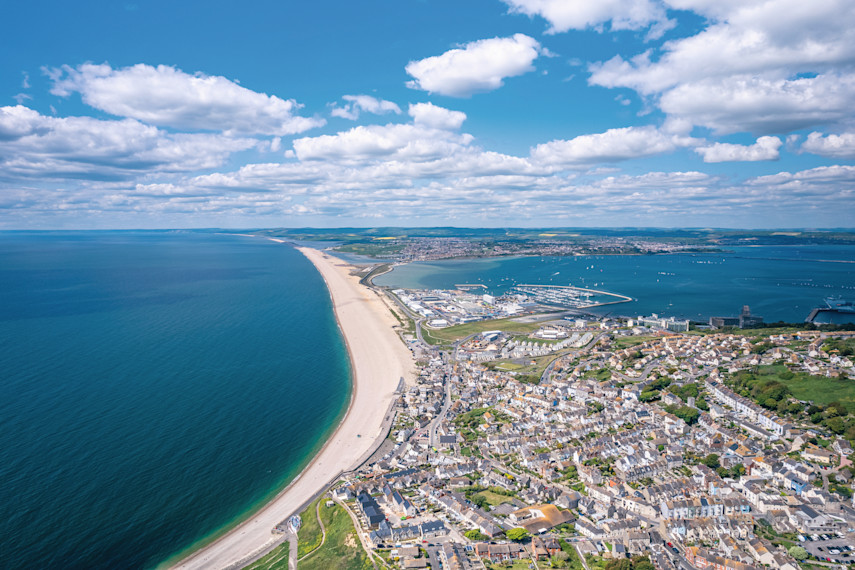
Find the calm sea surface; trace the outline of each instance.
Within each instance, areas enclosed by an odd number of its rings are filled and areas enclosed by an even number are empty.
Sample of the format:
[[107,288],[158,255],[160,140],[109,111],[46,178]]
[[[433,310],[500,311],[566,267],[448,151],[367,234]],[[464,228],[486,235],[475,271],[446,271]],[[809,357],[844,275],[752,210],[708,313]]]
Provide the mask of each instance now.
[[633,315],[656,313],[662,315],[704,320],[711,316],[739,315],[742,305],[748,304],[753,312],[769,321],[801,322],[826,296],[839,295],[855,301],[855,246],[759,246],[734,248],[731,252],[723,253],[628,256],[525,257],[420,262],[401,266],[375,279],[376,284],[413,288],[451,288],[460,283],[482,283],[493,293],[502,294],[516,283],[570,285],[600,289],[633,297],[636,301],[600,308],[599,314]]
[[299,470],[336,422],[350,398],[349,364],[322,278],[300,253],[284,245],[258,239],[185,232],[6,233],[0,233],[0,537],[0,568],[149,568],[222,528],[267,499]]

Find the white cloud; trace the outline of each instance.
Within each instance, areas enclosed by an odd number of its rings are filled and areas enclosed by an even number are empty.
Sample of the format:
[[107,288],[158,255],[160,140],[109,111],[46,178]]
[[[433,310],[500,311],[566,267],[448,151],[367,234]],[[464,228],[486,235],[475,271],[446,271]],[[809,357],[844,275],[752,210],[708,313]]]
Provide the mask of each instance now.
[[747,131],[755,133],[784,133],[814,125],[832,123],[850,117],[855,103],[855,74],[840,75],[830,73],[809,78],[791,79],[770,79],[754,76],[737,76],[713,80],[706,80],[680,85],[664,93],[660,100],[660,108],[671,117],[684,119],[696,125],[705,126],[720,134]]
[[540,44],[534,39],[523,34],[516,34],[512,37],[484,39],[472,42],[439,55],[416,61],[411,61],[406,67],[406,72],[415,79],[407,83],[408,87],[448,96],[466,97],[478,92],[492,91],[502,86],[505,78],[521,75],[533,70],[533,62],[542,52]]
[[465,113],[451,110],[428,103],[418,103],[409,105],[408,113],[413,119],[415,124],[427,127],[440,129],[455,130],[460,128],[466,119]]
[[[798,0],[770,0],[749,2],[698,0],[666,0],[671,8],[693,10],[708,18],[707,27],[693,36],[665,42],[660,50],[649,50],[626,60],[622,55],[591,66],[589,83],[606,87],[629,87],[660,104],[663,111],[690,118],[695,124],[712,128],[719,132],[785,133],[789,130],[837,120],[848,113],[855,99],[855,84],[852,80],[851,63],[855,58],[855,13],[849,0],[818,0],[808,3]],[[753,120],[752,115],[758,111],[762,117]]]
[[393,102],[379,99],[366,95],[346,95],[342,97],[346,102],[343,107],[333,107],[330,113],[333,116],[352,120],[356,120],[362,111],[376,114],[383,114],[390,113],[401,114],[401,110],[398,105]]
[[769,136],[759,137],[753,145],[744,145],[725,143],[718,143],[708,146],[695,148],[695,152],[702,155],[705,163],[712,163],[734,161],[758,161],[777,160],[779,156],[779,149],[783,143],[779,138]]
[[756,177],[748,180],[746,184],[754,186],[764,186],[771,187],[776,186],[794,190],[813,188],[820,186],[833,186],[840,190],[845,191],[852,199],[852,185],[855,181],[855,166],[843,165],[832,165],[819,167],[794,173],[782,172],[776,174]]
[[538,145],[531,151],[532,159],[540,163],[554,165],[583,165],[601,162],[611,162],[660,154],[673,151],[678,148],[693,145],[696,141],[690,138],[664,132],[652,126],[609,129],[602,133],[581,135],[569,140],[556,140]]
[[471,135],[461,134],[409,124],[391,124],[383,126],[358,126],[346,131],[335,134],[301,138],[294,140],[293,144],[296,155],[300,160],[338,160],[347,161],[386,160],[393,159],[415,161],[431,160],[458,151],[470,143],[472,139]]
[[655,24],[652,37],[658,37],[675,24],[667,20],[665,10],[659,2],[652,0],[608,0],[586,1],[551,0],[502,0],[515,12],[531,16],[541,16],[549,22],[550,27],[547,33],[565,32],[571,29],[580,30],[599,27],[608,22],[612,30],[640,30]]
[[818,132],[813,132],[808,135],[807,140],[800,146],[802,151],[837,159],[855,159],[855,133],[851,132],[840,134],[831,134],[824,136]]
[[174,67],[161,65],[156,67],[141,64],[115,70],[107,64],[97,65],[86,64],[73,68],[68,66],[47,71],[54,81],[52,93],[64,97],[78,91],[86,104],[114,115],[132,118],[154,125],[182,129],[222,131],[241,134],[286,135],[299,133],[324,124],[323,119],[303,117],[295,114],[301,106],[293,100],[288,100],[247,89],[223,77],[198,74],[190,75]]
[[119,179],[151,172],[181,172],[221,166],[231,153],[252,148],[258,142],[254,139],[236,138],[212,134],[170,134],[132,119],[109,121],[85,117],[60,118],[44,116],[28,107],[0,107],[0,140],[3,144],[0,156],[0,167],[6,176],[27,177],[48,177],[94,179]]

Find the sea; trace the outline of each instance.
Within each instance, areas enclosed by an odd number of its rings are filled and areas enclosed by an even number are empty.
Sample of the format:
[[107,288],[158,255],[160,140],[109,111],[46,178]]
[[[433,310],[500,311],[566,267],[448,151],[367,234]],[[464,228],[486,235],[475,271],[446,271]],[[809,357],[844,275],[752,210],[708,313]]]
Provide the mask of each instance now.
[[345,411],[350,395],[349,361],[323,280],[308,260],[292,247],[257,238],[199,232],[0,232],[0,537],[0,568],[130,569],[155,567],[223,531],[272,497],[295,476],[324,441]]
[[572,285],[631,296],[634,301],[588,310],[595,315],[647,316],[651,314],[704,321],[713,316],[738,316],[744,305],[767,322],[804,322],[814,307],[821,306],[826,297],[837,296],[855,301],[855,247],[839,245],[800,245],[796,246],[739,246],[716,252],[644,255],[509,257],[418,262],[397,266],[393,270],[374,279],[375,284],[402,288],[450,289],[459,284],[480,284],[485,286],[484,292],[499,295],[509,292],[515,284]]

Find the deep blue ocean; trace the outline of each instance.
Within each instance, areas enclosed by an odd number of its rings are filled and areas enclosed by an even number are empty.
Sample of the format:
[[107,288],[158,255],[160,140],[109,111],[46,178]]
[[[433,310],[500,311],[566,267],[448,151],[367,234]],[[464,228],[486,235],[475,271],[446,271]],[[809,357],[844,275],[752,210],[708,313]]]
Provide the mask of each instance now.
[[0,232],[0,537],[0,568],[150,568],[223,528],[270,497],[302,467],[344,411],[350,392],[349,364],[323,280],[308,261],[292,247],[260,239],[191,232],[122,232],[34,233]]
[[482,283],[494,294],[503,294],[515,284],[573,285],[609,291],[633,297],[635,301],[594,309],[595,313],[631,316],[657,314],[705,321],[711,316],[737,316],[744,304],[767,321],[803,322],[813,307],[822,305],[825,297],[836,295],[855,301],[855,246],[807,245],[803,246],[773,246],[735,247],[726,252],[714,253],[622,256],[516,257],[419,262],[398,267],[374,280],[377,284],[395,287],[447,289],[463,283]]

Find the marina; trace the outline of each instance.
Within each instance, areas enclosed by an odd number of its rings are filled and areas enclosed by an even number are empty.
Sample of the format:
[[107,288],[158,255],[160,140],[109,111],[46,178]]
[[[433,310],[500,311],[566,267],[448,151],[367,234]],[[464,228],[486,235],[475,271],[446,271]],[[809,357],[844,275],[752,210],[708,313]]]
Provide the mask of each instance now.
[[513,286],[512,292],[525,294],[534,301],[540,304],[572,309],[585,309],[633,301],[633,297],[598,290],[571,286],[524,284]]

